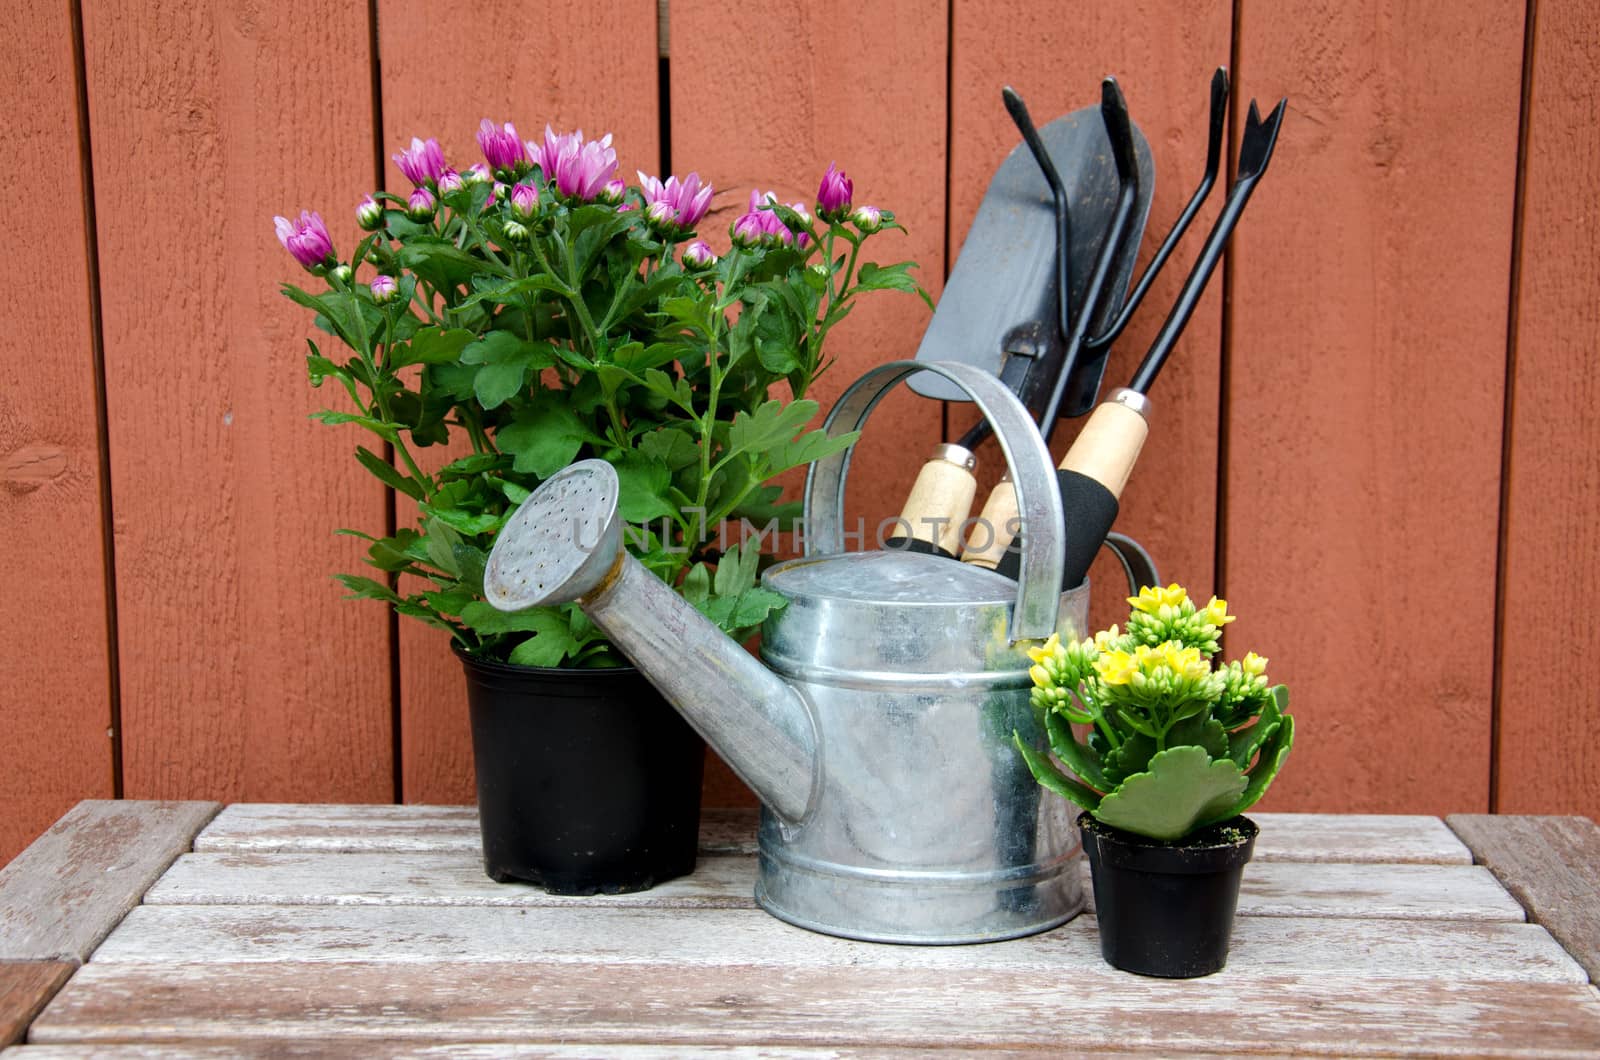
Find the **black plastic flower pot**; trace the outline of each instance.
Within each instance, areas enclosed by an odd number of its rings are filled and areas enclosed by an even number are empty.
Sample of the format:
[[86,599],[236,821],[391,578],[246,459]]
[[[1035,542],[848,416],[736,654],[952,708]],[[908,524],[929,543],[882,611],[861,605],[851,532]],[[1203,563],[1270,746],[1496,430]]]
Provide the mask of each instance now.
[[1119,969],[1143,975],[1170,978],[1192,978],[1211,974],[1225,967],[1243,868],[1252,856],[1258,827],[1245,816],[1206,828],[1176,843],[1165,843],[1109,827],[1085,812],[1077,819],[1091,868],[1103,959]]
[[527,881],[555,894],[584,895],[638,891],[693,871],[697,852],[704,746],[699,736],[635,668],[571,670],[528,668],[472,658],[459,651],[467,680],[485,868],[496,882]]

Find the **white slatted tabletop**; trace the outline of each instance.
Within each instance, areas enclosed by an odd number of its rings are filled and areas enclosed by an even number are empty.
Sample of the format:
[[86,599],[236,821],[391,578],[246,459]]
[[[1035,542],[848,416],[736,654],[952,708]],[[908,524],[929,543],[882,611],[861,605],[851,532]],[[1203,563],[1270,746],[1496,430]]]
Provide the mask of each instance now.
[[[38,1004],[15,1005],[27,1042],[0,1053],[0,1060],[164,1056],[832,1056],[985,1049],[985,1055],[1113,1051],[1359,1055],[1600,1055],[1600,997],[1581,962],[1585,943],[1557,942],[1439,818],[1261,814],[1257,858],[1246,869],[1229,967],[1208,979],[1166,982],[1117,972],[1101,962],[1093,910],[1051,932],[1009,942],[965,947],[902,947],[841,940],[786,926],[753,906],[754,816],[742,811],[707,812],[695,874],[637,895],[566,899],[484,877],[471,808],[244,805],[226,807],[166,803],[158,825],[172,855],[144,854],[138,873],[96,882],[109,896],[64,915],[18,915],[15,932],[6,918],[8,893],[49,906],[49,877],[60,877],[66,903],[86,885],[30,850],[0,874],[0,1045],[6,1044],[7,969],[28,970]],[[91,804],[91,816],[158,804]]]

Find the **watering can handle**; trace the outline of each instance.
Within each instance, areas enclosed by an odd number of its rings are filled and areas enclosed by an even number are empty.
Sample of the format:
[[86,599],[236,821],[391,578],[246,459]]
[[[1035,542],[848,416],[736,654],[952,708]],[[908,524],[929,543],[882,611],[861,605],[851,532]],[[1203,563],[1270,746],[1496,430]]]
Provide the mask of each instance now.
[[1136,594],[1145,586],[1161,586],[1160,578],[1153,559],[1144,547],[1127,535],[1115,531],[1108,533],[1103,545],[1117,557],[1129,582],[1130,591]]
[[[859,429],[882,398],[900,382],[923,371],[943,377],[965,392],[990,424],[1007,463],[1017,496],[1020,519],[1028,534],[1020,566],[1018,595],[1009,632],[1011,641],[1046,638],[1056,630],[1064,565],[1064,515],[1052,458],[1027,409],[1008,388],[987,371],[957,362],[906,360],[886,363],[867,372],[843,393],[822,426],[830,438]],[[844,552],[843,514],[845,482],[854,446],[814,462],[808,471],[804,497],[804,547],[807,557]]]

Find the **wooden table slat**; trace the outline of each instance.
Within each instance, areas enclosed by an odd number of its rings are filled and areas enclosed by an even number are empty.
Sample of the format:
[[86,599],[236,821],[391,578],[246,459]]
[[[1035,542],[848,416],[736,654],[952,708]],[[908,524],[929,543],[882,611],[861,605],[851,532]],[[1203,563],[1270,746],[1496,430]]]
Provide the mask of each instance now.
[[[238,804],[227,807],[195,841],[195,851],[276,853],[297,852],[431,852],[476,851],[481,847],[474,807]],[[1257,861],[1472,864],[1471,853],[1437,817],[1409,815],[1265,814],[1252,815],[1263,829],[1256,848]],[[705,853],[754,853],[757,811],[745,809],[707,809],[702,814],[700,844]]]
[[1593,980],[1600,981],[1600,827],[1584,816],[1551,816],[1452,815],[1447,824],[1467,843],[1474,855],[1524,905],[1531,920],[1545,926],[1586,969]]
[[[406,1060],[596,1060],[596,1047],[555,1043],[459,1042],[443,1044],[387,1039],[365,1039],[349,1041],[287,1041],[280,1038],[231,1039],[227,1045],[208,1045],[191,1042],[123,1043],[17,1046],[0,1051],[0,1060],[232,1060],[255,1057],[277,1059],[309,1057],[321,1060],[369,1060],[373,1057]],[[845,1049],[823,1046],[735,1046],[695,1043],[692,1056],[724,1060],[906,1060],[905,1050],[852,1047]],[[608,1060],[683,1060],[686,1047],[608,1042],[602,1054]],[[1032,1049],[984,1049],[983,1060],[1050,1057],[1054,1060],[1070,1060],[1102,1054],[1044,1047]],[[1232,1054],[1186,1052],[1184,1060],[1233,1060]],[[924,1051],[958,1056],[962,1053],[929,1049]],[[1254,1059],[1288,1055],[1254,1053]]]
[[[164,962],[334,961],[649,964],[697,969],[734,966],[907,969],[1030,972],[1046,977],[1100,963],[1096,920],[1085,914],[1054,930],[1001,944],[957,947],[884,946],[822,935],[783,924],[757,909],[555,908],[368,906],[148,906],[137,909],[95,954],[94,963],[149,964]],[[1406,920],[1381,921],[1286,917],[1241,917],[1234,932],[1230,969],[1249,977],[1312,973],[1372,977],[1587,983],[1587,975],[1543,928],[1522,923]]]
[[196,834],[221,809],[218,803],[90,800],[80,803],[0,871],[0,960],[84,960],[180,853],[189,849]]
[[[534,906],[599,904],[696,907],[750,905],[756,869],[754,858],[736,855],[703,855],[694,874],[636,894],[587,898],[553,897],[534,887],[496,884],[487,878],[476,858],[460,854],[192,854],[179,859],[145,899],[152,904],[461,904]],[[1461,865],[1376,865],[1266,862],[1246,867],[1239,908],[1241,915],[1522,920],[1522,910],[1485,868]],[[1088,895],[1087,864],[1079,862]]]
[[857,1043],[908,1048],[1047,1047],[1294,1051],[1333,1054],[1592,1056],[1600,1038],[1600,1010],[1587,985],[1556,983],[1485,983],[1444,980],[1368,980],[1357,990],[1350,978],[1323,975],[1256,977],[1229,971],[1198,980],[1155,983],[1092,964],[1055,976],[998,971],[957,977],[938,969],[803,968],[489,964],[166,964],[141,966],[95,963],[86,966],[35,1022],[30,1041],[66,1041],[405,1038],[435,1042],[482,1041],[829,1046]]
[[22,1040],[29,1024],[55,994],[77,966],[71,962],[47,961],[0,962],[0,1048]]

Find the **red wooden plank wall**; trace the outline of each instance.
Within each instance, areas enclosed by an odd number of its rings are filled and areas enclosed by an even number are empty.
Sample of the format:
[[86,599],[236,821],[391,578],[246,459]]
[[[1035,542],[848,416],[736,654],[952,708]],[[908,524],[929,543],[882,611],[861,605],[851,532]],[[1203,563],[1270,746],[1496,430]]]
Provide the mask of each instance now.
[[[461,678],[441,639],[341,595],[327,574],[359,567],[360,550],[334,528],[385,526],[385,496],[351,458],[356,438],[305,419],[326,398],[303,380],[304,316],[275,290],[297,272],[271,236],[270,215],[317,207],[343,246],[356,236],[350,209],[364,191],[400,179],[384,159],[411,136],[437,136],[453,158],[471,161],[480,118],[614,132],[625,172],[696,169],[719,188],[712,234],[726,227],[754,185],[806,201],[829,160],[850,170],[860,200],[893,207],[911,231],[898,245],[937,293],[995,167],[1015,140],[997,95],[1014,83],[1040,121],[1095,101],[1099,76],[1115,72],[1153,148],[1158,175],[1146,250],[1165,232],[1201,174],[1209,72],[1226,63],[1236,76],[1235,122],[1249,97],[1292,99],[1277,155],[1220,273],[1156,388],[1154,433],[1126,497],[1120,527],[1149,543],[1169,577],[1228,596],[1243,614],[1234,641],[1267,653],[1294,689],[1303,743],[1270,808],[1431,812],[1487,809],[1600,814],[1600,691],[1576,674],[1600,633],[1584,603],[1600,593],[1599,242],[1594,205],[1600,193],[1600,18],[1580,0],[1314,3],[1209,5],[1178,18],[1155,0],[1064,9],[1041,0],[838,2],[675,0],[670,11],[670,64],[660,68],[657,4],[470,2],[443,11],[419,2],[23,0],[0,46],[16,170],[53,189],[12,204],[13,252],[0,267],[14,300],[0,400],[0,527],[16,576],[0,610],[0,861],[80,798],[110,796],[465,802],[473,792]],[[899,394],[875,418],[852,492],[852,517],[889,517],[943,425],[940,407]],[[873,362],[913,353],[927,314],[913,299],[882,298],[841,329],[824,401]],[[1192,234],[1112,358],[1110,384],[1127,378],[1200,243]],[[1113,620],[1121,593],[1112,569],[1097,567],[1096,620]],[[711,770],[708,803],[749,798],[724,771]]]

